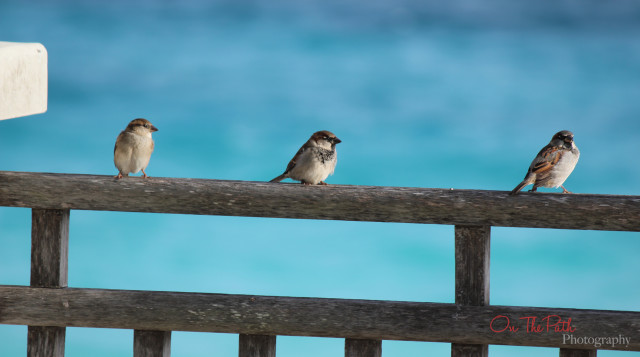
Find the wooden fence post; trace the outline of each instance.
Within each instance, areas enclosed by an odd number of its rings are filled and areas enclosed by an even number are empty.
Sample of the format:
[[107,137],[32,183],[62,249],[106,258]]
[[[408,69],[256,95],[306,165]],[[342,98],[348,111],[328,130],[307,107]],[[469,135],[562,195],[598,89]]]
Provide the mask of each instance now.
[[[489,278],[490,256],[490,226],[455,226],[455,303],[460,305],[481,306],[489,305]],[[488,345],[457,344],[452,342],[451,351],[451,357],[488,357]]]
[[381,357],[382,341],[380,340],[353,339],[352,339],[348,338],[345,341],[345,357]]
[[[31,278],[30,283],[32,287],[51,288],[66,288],[68,281],[68,260],[69,226],[70,210],[62,210],[32,209],[32,216]],[[54,326],[28,326],[28,337],[27,356],[32,357],[64,357],[66,327]]]
[[276,353],[276,336],[272,335],[262,335],[240,334],[239,337],[239,357],[275,357]]
[[597,355],[597,350],[575,349],[564,348],[560,348],[560,354],[559,352],[560,357],[596,357]]
[[138,330],[134,330],[134,357],[170,357],[171,331],[160,331]]

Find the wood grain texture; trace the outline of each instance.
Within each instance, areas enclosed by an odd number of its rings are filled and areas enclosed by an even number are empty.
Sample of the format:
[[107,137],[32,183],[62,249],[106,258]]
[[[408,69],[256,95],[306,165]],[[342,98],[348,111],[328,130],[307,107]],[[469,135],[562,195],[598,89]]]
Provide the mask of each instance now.
[[170,357],[171,353],[171,331],[140,330],[134,330],[134,357]]
[[326,186],[307,186],[296,184],[155,177],[145,180],[135,177],[117,180],[110,176],[15,172],[0,172],[0,206],[65,209],[150,212],[165,213],[263,217],[444,224],[606,230],[640,231],[640,196],[537,193],[522,193],[517,196],[509,196],[507,191],[458,190],[419,188],[330,185]]
[[259,335],[239,334],[239,357],[276,357],[276,336],[272,335]]
[[382,351],[382,340],[375,340],[353,339],[347,338],[345,341],[345,357],[381,357]]
[[[459,305],[474,306],[484,306],[489,305],[490,255],[490,240],[491,226],[455,226],[455,303]],[[451,357],[488,357],[488,344],[474,344],[466,345],[452,343],[451,348]]]
[[[544,318],[555,314],[564,321],[571,319],[571,327],[581,336],[626,336],[631,338],[629,345],[608,346],[603,344],[601,348],[640,351],[640,312],[497,306],[463,306],[454,304],[257,296],[216,294],[89,289],[49,289],[18,286],[0,286],[0,323],[20,325],[65,326],[175,331],[193,331],[266,335],[310,336],[361,339],[448,342],[466,344],[499,344],[525,346],[564,347],[562,333],[552,330],[527,334],[523,318],[534,316],[544,325]],[[518,332],[501,331],[509,319],[511,325],[521,328]]]

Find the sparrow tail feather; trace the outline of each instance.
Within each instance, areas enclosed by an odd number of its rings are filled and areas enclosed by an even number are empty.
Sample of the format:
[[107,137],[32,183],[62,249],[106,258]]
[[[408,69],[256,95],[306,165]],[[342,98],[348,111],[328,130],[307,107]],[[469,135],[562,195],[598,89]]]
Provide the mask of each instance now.
[[524,180],[513,189],[509,194],[511,196],[517,195],[523,188],[529,184],[526,180]]
[[269,181],[270,182],[278,182],[282,181],[285,177],[285,174],[283,174]]

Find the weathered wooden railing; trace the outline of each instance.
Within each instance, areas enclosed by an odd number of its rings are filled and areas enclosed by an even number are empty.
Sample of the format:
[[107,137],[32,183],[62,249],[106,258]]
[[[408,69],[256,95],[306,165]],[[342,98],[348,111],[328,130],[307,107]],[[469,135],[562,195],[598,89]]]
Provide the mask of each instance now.
[[[491,191],[333,185],[312,187],[294,184],[166,178],[116,180],[108,176],[0,172],[0,206],[32,208],[32,245],[31,286],[0,286],[0,324],[28,325],[28,356],[64,356],[65,326],[134,329],[134,356],[169,356],[171,331],[200,331],[240,334],[239,356],[275,356],[276,335],[331,337],[345,338],[345,355],[350,357],[381,356],[381,340],[452,342],[452,356],[487,356],[489,344],[556,347],[562,356],[595,356],[597,348],[640,351],[640,312],[503,306],[489,305],[489,254],[491,226],[631,231],[640,231],[640,196],[527,194],[511,197],[505,192]],[[67,288],[67,256],[70,210],[93,210],[387,222],[401,222],[455,225],[455,304],[190,293]],[[627,343],[595,345],[587,341],[615,335],[629,338]],[[533,316],[543,330],[533,333],[523,333]],[[522,328],[520,333],[504,331],[507,319]],[[565,341],[566,329],[572,329],[580,342]]]

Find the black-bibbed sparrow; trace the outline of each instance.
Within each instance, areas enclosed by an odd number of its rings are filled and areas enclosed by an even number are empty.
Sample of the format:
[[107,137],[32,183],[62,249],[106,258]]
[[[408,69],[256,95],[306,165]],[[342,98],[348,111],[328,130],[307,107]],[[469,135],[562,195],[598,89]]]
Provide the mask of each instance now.
[[116,178],[120,179],[129,175],[129,173],[135,173],[142,171],[144,179],[148,177],[145,170],[150,160],[151,155],[154,149],[154,142],[152,138],[152,132],[159,130],[147,120],[142,118],[138,118],[131,121],[126,128],[118,136],[115,144],[114,153],[114,162],[119,172]]
[[314,133],[306,143],[301,147],[293,158],[289,163],[284,173],[269,182],[279,182],[285,178],[289,178],[299,181],[303,184],[308,185],[317,185],[315,184],[327,185],[324,181],[330,174],[333,174],[337,161],[336,144],[342,142],[333,133],[323,130]]
[[529,192],[535,192],[538,187],[542,187],[553,188],[562,187],[564,193],[571,193],[562,185],[574,169],[579,159],[580,153],[574,142],[574,134],[570,131],[564,130],[555,134],[549,144],[541,150],[532,162],[523,181],[519,184],[511,191],[510,195],[515,195],[527,185],[533,184],[533,189]]

